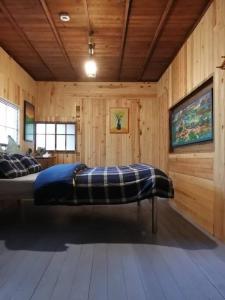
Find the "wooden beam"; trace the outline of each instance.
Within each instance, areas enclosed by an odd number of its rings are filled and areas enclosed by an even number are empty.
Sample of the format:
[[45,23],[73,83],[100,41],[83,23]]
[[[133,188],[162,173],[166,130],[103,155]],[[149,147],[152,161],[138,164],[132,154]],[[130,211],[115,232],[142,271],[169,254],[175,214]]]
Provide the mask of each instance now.
[[146,59],[144,64],[143,69],[139,78],[139,81],[141,81],[148,66],[148,65],[152,58],[153,54],[158,42],[163,30],[168,18],[172,8],[174,5],[176,1],[177,0],[168,0],[166,7],[164,10],[162,15],[161,16],[159,23],[157,27],[153,38],[150,44],[150,46],[148,50]]
[[58,32],[52,17],[46,2],[46,0],[39,0],[40,3],[42,7],[49,24],[57,42],[59,46],[59,47],[63,54],[65,59],[75,74],[75,71],[70,59],[68,53],[67,53],[61,38],[59,33]]
[[42,63],[46,68],[52,76],[52,79],[55,80],[55,76],[40,54],[32,44],[24,32],[19,26],[11,14],[6,6],[5,7],[4,1],[0,1],[0,8],[4,14],[5,16],[11,24],[12,26],[28,47],[32,49],[38,57]]
[[130,14],[132,4],[132,0],[126,0],[125,12],[124,17],[124,22],[123,29],[122,40],[120,53],[119,64],[119,70],[118,72],[119,82],[121,78],[121,72],[123,61],[125,49],[126,40],[128,27]]

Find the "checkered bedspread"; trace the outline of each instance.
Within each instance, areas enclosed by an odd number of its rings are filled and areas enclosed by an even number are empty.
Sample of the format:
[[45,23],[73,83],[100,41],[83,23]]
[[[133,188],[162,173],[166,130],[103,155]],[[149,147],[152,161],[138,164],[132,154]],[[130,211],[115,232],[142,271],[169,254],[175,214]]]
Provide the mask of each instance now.
[[170,178],[160,170],[150,165],[144,164],[134,164],[132,165],[124,166],[106,167],[86,168],[76,173],[75,178],[74,204],[115,204],[132,202],[155,196],[166,198],[173,198],[173,187]]
[[85,165],[80,163],[74,164],[61,164],[53,166],[41,172],[38,176],[34,184],[34,203],[37,205],[71,205],[94,204],[116,204],[133,202],[156,196],[164,198],[169,198],[173,197],[173,187],[170,178],[160,170],[149,165],[145,164],[135,164],[126,166],[104,167],[89,168]]

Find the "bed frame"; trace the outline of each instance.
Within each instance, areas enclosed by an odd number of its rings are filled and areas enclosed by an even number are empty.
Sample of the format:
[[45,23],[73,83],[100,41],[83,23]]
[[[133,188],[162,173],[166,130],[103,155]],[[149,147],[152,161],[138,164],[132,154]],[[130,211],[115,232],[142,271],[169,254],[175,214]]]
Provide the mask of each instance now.
[[[152,233],[156,234],[158,230],[158,214],[157,201],[157,197],[153,197],[148,199],[152,206]],[[138,199],[137,204],[140,208],[140,205],[141,201],[139,200]]]
[[[22,193],[21,192],[18,196],[18,199],[14,192],[10,197],[10,192],[12,188],[12,187],[10,184],[8,191],[5,191],[2,195],[0,192],[0,200],[6,201],[13,200],[17,201],[19,207],[23,206],[22,205],[22,200],[26,200],[27,199],[31,200],[33,198],[31,190],[28,194],[30,194],[29,195]],[[152,198],[148,198],[149,202],[151,202],[152,210],[151,215],[152,213],[152,233],[157,233],[158,221],[157,222],[158,217],[157,206],[157,198],[159,197],[154,197]],[[141,204],[141,201],[143,200],[137,200],[137,202],[138,208]],[[35,174],[31,175],[33,174],[22,177],[20,177],[19,180],[21,180],[21,178],[25,178],[28,176],[35,176]],[[10,179],[10,182],[12,185],[15,179]],[[2,184],[2,180],[0,180],[1,185]],[[38,174],[37,172],[36,175]],[[23,186],[24,188],[24,183]]]
[[[148,199],[151,204],[152,208],[152,233],[155,234],[157,233],[158,229],[158,208],[157,201],[158,201],[157,197],[153,197]],[[20,200],[17,200],[18,207],[20,207],[21,209],[22,203],[22,199],[18,199]],[[141,201],[140,200],[138,201],[137,202],[138,207],[142,206],[141,205]]]

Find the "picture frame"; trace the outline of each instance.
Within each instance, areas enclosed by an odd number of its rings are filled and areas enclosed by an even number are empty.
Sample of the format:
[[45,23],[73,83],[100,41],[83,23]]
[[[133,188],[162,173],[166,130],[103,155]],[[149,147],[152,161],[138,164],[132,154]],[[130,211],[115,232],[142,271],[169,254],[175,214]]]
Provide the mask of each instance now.
[[34,105],[29,102],[25,100],[24,103],[24,140],[27,142],[34,142],[34,138],[35,120],[35,109]]
[[115,134],[113,133],[120,134],[124,134],[129,133],[129,108],[127,107],[113,107],[111,108],[110,109],[110,116],[109,120],[110,124],[110,133]]
[[208,87],[210,88],[205,88],[190,97],[188,97],[173,107],[170,111],[170,147],[172,150],[179,147],[213,141],[214,136],[213,113],[213,87]]

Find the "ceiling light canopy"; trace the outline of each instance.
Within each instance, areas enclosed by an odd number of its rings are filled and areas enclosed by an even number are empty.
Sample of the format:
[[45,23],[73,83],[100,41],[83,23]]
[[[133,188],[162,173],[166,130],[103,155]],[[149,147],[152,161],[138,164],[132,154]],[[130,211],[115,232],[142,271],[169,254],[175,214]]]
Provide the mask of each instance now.
[[93,33],[92,31],[89,35],[88,46],[88,50],[89,58],[85,64],[85,72],[87,76],[87,77],[91,78],[95,78],[96,76],[97,70],[97,66],[95,61],[93,57],[95,48],[95,44],[93,40]]
[[66,22],[70,21],[70,17],[68,13],[66,12],[61,12],[59,15],[59,17],[62,22]]

